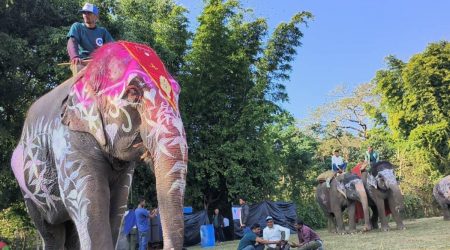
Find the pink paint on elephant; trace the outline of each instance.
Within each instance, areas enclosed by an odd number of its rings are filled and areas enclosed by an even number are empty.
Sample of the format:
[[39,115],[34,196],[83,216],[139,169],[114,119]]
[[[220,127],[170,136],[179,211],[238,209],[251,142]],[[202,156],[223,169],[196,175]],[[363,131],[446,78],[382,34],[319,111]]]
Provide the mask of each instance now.
[[[108,49],[98,50],[93,56],[93,63],[90,63],[86,70],[84,77],[78,80],[74,87],[74,91],[80,103],[88,107],[92,101],[93,96],[85,96],[89,91],[85,88],[91,88],[100,95],[105,95],[111,97],[119,98],[123,95],[128,83],[129,78],[138,75],[143,78],[146,85],[152,89],[156,87],[160,90],[162,96],[169,102],[171,102],[170,98],[164,92],[171,92],[176,103],[178,103],[178,97],[180,90],[180,86],[165,69],[161,70],[166,78],[168,86],[160,83],[167,83],[160,79],[153,79],[147,74],[145,65],[141,65],[137,60],[141,56],[145,57],[147,52],[139,55],[131,55],[121,42],[110,44]],[[175,105],[173,109],[178,109]],[[157,83],[154,81],[161,81]]]
[[[158,205],[161,216],[165,249],[182,249],[184,234],[183,206],[188,157],[186,137],[178,106],[180,87],[167,71],[155,52],[146,45],[122,42],[106,44],[94,53],[92,62],[75,77],[68,80],[36,101],[29,110],[20,142],[12,156],[12,168],[25,197],[27,207],[45,243],[57,249],[63,249],[66,242],[78,242],[80,249],[114,249],[119,233],[120,225],[126,206],[135,162],[141,160],[151,164],[155,173]],[[64,230],[73,230],[74,224],[78,234],[65,235]],[[73,224],[67,224],[70,219]]]

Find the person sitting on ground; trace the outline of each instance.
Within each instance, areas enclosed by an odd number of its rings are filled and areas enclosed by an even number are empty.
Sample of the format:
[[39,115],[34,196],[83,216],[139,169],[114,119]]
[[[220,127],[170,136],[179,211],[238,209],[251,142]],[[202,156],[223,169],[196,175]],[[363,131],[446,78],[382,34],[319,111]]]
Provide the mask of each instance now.
[[279,225],[275,224],[272,216],[267,216],[266,219],[267,227],[264,228],[263,233],[263,239],[267,240],[271,240],[280,241],[280,244],[268,244],[267,247],[268,250],[280,250],[282,249],[287,250],[291,247],[286,243],[290,236],[290,229],[283,227]]
[[250,226],[250,231],[246,232],[240,241],[237,250],[254,250],[257,248],[255,247],[256,243],[258,243],[262,245],[267,244],[277,244],[281,241],[272,241],[266,240],[258,236],[261,232],[261,228],[259,224],[257,223]]
[[90,3],[86,3],[79,12],[82,13],[83,23],[75,22],[71,27],[67,35],[68,42],[67,43],[67,51],[72,65],[82,65],[84,59],[88,58],[94,50],[100,47],[105,43],[112,42],[114,41],[111,35],[105,28],[97,26],[97,22],[99,18],[99,11],[98,7]]
[[306,225],[304,225],[303,221],[299,219],[294,225],[296,229],[298,237],[299,243],[291,242],[290,244],[291,248],[296,248],[300,250],[323,250],[323,242],[320,238],[318,234],[309,227]]
[[377,152],[373,150],[372,145],[371,147],[369,144],[368,149],[365,154],[365,162],[367,163],[367,167],[361,170],[367,169],[365,170],[370,170],[370,169],[373,165],[379,161],[379,156],[378,152]]

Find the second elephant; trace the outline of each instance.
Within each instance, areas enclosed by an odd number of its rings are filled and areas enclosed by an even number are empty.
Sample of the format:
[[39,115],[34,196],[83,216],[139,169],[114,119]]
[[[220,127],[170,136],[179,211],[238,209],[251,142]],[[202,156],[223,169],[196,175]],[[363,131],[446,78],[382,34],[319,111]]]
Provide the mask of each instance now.
[[404,200],[394,172],[394,166],[390,163],[386,161],[381,161],[372,166],[371,171],[362,171],[362,179],[370,200],[369,199],[369,204],[375,204],[371,206],[373,213],[372,224],[374,228],[378,228],[377,220],[380,216],[381,226],[382,230],[385,231],[389,230],[388,220],[386,214],[386,206],[385,202],[387,202],[389,208],[397,225],[397,229],[405,229],[400,212],[404,209]]
[[442,209],[443,213],[443,216],[444,220],[450,220],[450,175],[449,175],[440,180],[438,184],[436,184],[433,190],[433,194],[436,200]]
[[338,233],[344,233],[345,228],[343,222],[342,211],[347,208],[349,216],[349,226],[350,232],[356,231],[355,214],[355,209],[356,201],[360,201],[363,207],[365,224],[364,229],[366,231],[371,229],[371,225],[369,219],[368,200],[362,180],[357,175],[346,173],[331,180],[329,189],[326,185],[326,183],[322,183],[317,186],[316,193],[316,200],[328,218],[328,228],[331,233],[337,230]]

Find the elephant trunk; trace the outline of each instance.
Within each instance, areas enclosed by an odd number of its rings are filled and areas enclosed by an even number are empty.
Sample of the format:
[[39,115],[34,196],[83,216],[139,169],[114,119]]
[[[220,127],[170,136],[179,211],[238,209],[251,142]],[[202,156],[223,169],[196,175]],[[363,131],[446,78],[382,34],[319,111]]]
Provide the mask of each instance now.
[[361,204],[362,204],[364,214],[365,228],[364,230],[367,231],[371,229],[370,219],[369,215],[368,200],[366,192],[364,186],[362,182],[360,182],[355,185],[356,190],[359,195]]
[[161,217],[161,221],[163,233],[164,249],[182,249],[184,240],[184,221],[183,208],[186,179],[188,156],[186,138],[180,116],[173,116],[169,119],[152,119],[157,122],[150,124],[154,126],[141,126],[141,133],[147,152],[142,156],[146,162],[153,162],[155,177],[159,213]]
[[404,208],[404,199],[401,191],[399,186],[395,180],[392,181],[388,182],[388,187],[389,189],[392,193],[393,200],[395,201],[395,205],[394,208],[397,212],[401,212]]
[[158,205],[160,213],[163,232],[164,249],[180,249],[183,247],[184,235],[184,224],[183,207],[186,178],[187,163],[180,159],[172,159],[165,157],[161,157],[155,161],[156,190],[157,190]]

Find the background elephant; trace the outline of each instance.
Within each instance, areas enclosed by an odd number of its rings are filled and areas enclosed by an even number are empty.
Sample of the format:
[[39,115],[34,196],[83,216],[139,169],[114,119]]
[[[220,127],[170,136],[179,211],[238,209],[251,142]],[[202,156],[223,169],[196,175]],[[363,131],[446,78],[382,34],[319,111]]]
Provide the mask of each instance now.
[[389,227],[386,215],[385,203],[386,201],[396,223],[398,229],[405,229],[400,212],[404,209],[404,200],[394,172],[394,167],[390,162],[382,161],[374,164],[369,171],[363,171],[362,176],[363,182],[369,197],[369,203],[371,206],[373,213],[371,221],[374,228],[378,228],[378,216],[380,217],[381,225],[383,231],[389,230]]
[[155,174],[158,203],[162,224],[165,249],[181,249],[183,245],[184,224],[182,211],[187,167],[187,147],[184,129],[177,104],[180,87],[167,72],[155,52],[145,45],[123,42],[105,44],[94,54],[92,62],[76,76],[63,83],[36,101],[28,111],[21,138],[12,156],[12,169],[21,189],[30,215],[41,235],[46,249],[115,249],[120,226],[126,206],[134,168],[134,162],[141,159],[152,165]]
[[443,212],[443,216],[444,220],[450,220],[450,175],[445,177],[437,183],[433,189],[433,194],[436,200],[441,207]]
[[326,183],[322,183],[317,186],[316,193],[316,200],[328,218],[328,228],[330,232],[334,232],[343,233],[345,229],[343,223],[342,212],[346,207],[349,215],[349,226],[350,232],[356,231],[355,214],[355,209],[356,201],[361,202],[364,213],[365,225],[364,230],[370,230],[371,228],[369,219],[368,200],[362,180],[356,175],[348,173],[344,174],[332,179],[330,183],[330,188],[326,188]]

